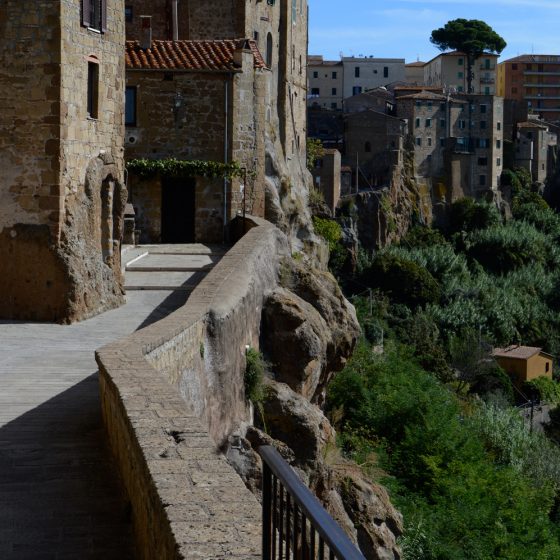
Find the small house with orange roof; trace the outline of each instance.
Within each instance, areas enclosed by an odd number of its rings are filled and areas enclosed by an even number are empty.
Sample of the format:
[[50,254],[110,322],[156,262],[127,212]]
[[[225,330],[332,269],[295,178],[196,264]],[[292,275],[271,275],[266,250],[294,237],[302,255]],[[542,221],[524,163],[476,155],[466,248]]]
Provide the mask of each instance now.
[[543,352],[542,348],[516,345],[512,345],[504,348],[495,348],[492,354],[496,361],[508,374],[516,386],[520,386],[524,381],[530,381],[539,377],[547,377],[552,379],[553,363],[553,356],[547,353]]

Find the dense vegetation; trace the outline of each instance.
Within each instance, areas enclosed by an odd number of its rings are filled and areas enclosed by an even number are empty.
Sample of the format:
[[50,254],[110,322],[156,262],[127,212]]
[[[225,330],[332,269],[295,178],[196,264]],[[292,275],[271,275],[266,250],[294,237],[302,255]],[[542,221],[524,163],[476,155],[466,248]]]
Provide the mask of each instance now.
[[[329,386],[328,411],[338,428],[343,451],[377,476],[385,472],[384,480],[405,517],[406,532],[402,545],[406,560],[514,559],[560,559],[560,413],[553,409],[546,433],[531,431],[515,406],[534,395],[556,406],[560,401],[559,384],[542,378],[518,390],[490,356],[491,346],[518,343],[541,346],[554,355],[560,354],[560,250],[560,217],[531,189],[530,180],[524,172],[509,172],[503,179],[510,182],[514,194],[512,219],[504,220],[493,205],[465,199],[453,205],[448,226],[441,230],[415,227],[400,244],[360,258],[354,276],[341,278],[348,294],[354,297],[365,336],[348,366]],[[371,351],[383,341],[384,354]]]

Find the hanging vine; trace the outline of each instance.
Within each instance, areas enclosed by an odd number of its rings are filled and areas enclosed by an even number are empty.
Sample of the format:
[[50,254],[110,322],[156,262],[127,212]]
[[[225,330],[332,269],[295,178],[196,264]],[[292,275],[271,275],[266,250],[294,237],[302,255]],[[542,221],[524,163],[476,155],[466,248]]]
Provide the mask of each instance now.
[[128,171],[136,174],[142,177],[148,177],[158,175],[164,177],[186,177],[225,178],[230,179],[236,177],[243,177],[244,172],[240,165],[235,161],[227,164],[214,161],[192,160],[179,160],[175,158],[168,158],[155,160],[149,159],[133,159],[127,162],[126,166]]

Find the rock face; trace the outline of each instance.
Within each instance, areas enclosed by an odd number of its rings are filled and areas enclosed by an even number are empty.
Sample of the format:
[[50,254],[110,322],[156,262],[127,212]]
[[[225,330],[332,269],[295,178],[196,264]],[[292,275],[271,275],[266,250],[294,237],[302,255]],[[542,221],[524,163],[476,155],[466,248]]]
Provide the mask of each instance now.
[[433,205],[429,187],[417,183],[414,178],[414,174],[409,157],[405,157],[405,162],[403,166],[394,168],[389,187],[374,191],[360,193],[349,199],[339,212],[339,216],[344,232],[344,238],[349,248],[355,247],[355,243],[359,239],[361,245],[369,251],[377,249],[396,241],[403,237],[414,222],[418,222],[428,224],[432,223]]
[[262,347],[266,357],[272,364],[277,380],[287,384],[312,402],[323,404],[326,386],[334,374],[342,369],[351,354],[360,331],[355,311],[342,294],[335,279],[330,273],[305,266],[290,259],[285,264],[284,289],[280,288],[268,297],[263,310],[263,332]]

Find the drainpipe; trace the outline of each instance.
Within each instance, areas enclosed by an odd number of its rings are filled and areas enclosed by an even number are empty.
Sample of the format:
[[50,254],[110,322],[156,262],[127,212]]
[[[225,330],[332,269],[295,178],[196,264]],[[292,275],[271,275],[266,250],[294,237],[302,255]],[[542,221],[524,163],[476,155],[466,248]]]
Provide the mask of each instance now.
[[172,23],[172,39],[176,42],[179,38],[178,23],[178,4],[179,0],[171,0]]
[[[224,112],[225,116],[224,131],[224,163],[227,164],[229,157],[229,81],[226,76],[224,91]],[[227,193],[228,181],[227,177],[224,177],[223,182],[223,242],[225,243],[227,239]]]

